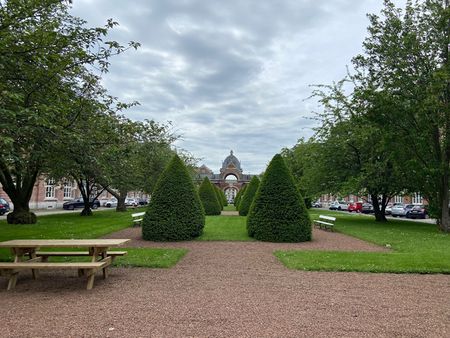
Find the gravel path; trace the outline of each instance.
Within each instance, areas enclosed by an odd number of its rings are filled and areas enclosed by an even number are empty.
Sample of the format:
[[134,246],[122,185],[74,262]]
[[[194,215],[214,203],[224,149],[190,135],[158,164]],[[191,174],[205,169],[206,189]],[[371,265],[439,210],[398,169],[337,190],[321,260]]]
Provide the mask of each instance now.
[[33,282],[30,275],[24,274],[19,280],[16,290],[6,293],[6,279],[0,279],[0,299],[1,337],[246,337],[296,337],[303,336],[328,337],[445,337],[450,335],[450,275],[419,275],[307,272],[287,270],[271,253],[275,249],[386,250],[341,234],[314,230],[314,242],[299,244],[282,244],[251,242],[202,242],[154,243],[140,240],[140,228],[130,228],[107,237],[132,238],[131,246],[166,247],[185,247],[191,251],[173,269],[112,269],[108,280],[97,279],[92,291],[84,291],[85,281],[68,272],[43,272],[39,280]]

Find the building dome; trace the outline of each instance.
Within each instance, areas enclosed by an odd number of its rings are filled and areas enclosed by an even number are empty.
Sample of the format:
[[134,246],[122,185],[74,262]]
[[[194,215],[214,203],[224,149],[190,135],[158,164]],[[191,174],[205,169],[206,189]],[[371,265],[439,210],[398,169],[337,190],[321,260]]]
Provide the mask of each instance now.
[[230,154],[230,155],[226,157],[226,158],[223,162],[221,172],[224,172],[231,169],[232,170],[236,170],[240,172],[242,172],[241,165],[240,161],[233,155],[233,151],[231,149]]

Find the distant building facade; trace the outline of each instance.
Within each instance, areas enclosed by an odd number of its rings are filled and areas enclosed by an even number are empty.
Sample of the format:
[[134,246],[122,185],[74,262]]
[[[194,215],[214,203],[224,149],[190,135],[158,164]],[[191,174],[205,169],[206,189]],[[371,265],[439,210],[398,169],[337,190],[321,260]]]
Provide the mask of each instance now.
[[[55,209],[62,208],[63,203],[76,199],[81,198],[81,193],[75,181],[67,179],[63,179],[62,181],[56,181],[55,179],[44,176],[40,176],[35,183],[29,205],[30,209]],[[97,197],[102,207],[105,202],[113,197],[110,193],[105,190]],[[147,198],[148,195],[141,192],[130,192],[127,197],[132,198]],[[9,197],[0,185],[0,198],[4,198],[9,204],[12,209],[13,205]],[[96,195],[98,192],[92,192]]]
[[244,185],[248,184],[254,175],[250,174],[243,174],[241,163],[231,150],[229,154],[222,163],[219,174],[214,174],[214,172],[206,166],[203,165],[197,169],[196,180],[200,183],[206,176],[214,184],[223,190],[228,200],[233,201],[237,193]]

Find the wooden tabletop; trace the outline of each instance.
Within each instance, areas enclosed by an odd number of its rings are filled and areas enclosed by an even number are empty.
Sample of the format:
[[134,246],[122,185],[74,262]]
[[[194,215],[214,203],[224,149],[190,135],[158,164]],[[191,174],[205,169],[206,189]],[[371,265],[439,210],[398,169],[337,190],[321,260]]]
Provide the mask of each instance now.
[[43,247],[112,247],[121,245],[130,241],[130,239],[58,239],[46,240],[24,239],[19,240],[12,240],[0,242],[0,247],[5,247],[9,248],[13,247],[18,248]]

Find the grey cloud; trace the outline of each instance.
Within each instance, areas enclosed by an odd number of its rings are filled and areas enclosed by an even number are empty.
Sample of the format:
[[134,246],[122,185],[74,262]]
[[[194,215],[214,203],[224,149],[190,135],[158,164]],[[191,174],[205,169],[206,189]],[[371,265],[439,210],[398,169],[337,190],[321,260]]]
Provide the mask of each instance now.
[[176,145],[204,159],[205,164],[216,172],[231,148],[241,161],[246,172],[261,173],[272,156],[283,148],[293,146],[299,138],[311,136],[316,122],[310,119],[312,110],[317,110],[315,101],[302,101],[311,94],[310,84],[330,83],[343,77],[352,56],[360,52],[367,24],[365,13],[379,11],[383,2],[376,0],[284,0],[280,1],[234,0],[165,0],[139,0],[128,2],[117,0],[76,0],[72,12],[88,21],[89,25],[103,25],[110,16],[121,24],[109,37],[124,42],[132,40],[141,42],[142,46],[138,51],[130,51],[111,60],[111,71],[104,76],[103,85],[114,95],[125,101],[137,100],[142,104],[125,112],[131,118],[141,120],[173,121],[174,129],[184,136]]

